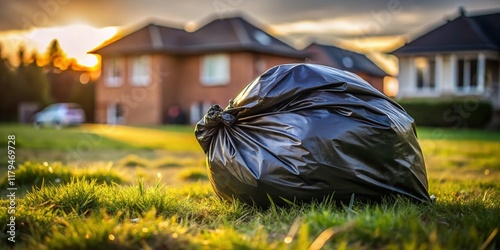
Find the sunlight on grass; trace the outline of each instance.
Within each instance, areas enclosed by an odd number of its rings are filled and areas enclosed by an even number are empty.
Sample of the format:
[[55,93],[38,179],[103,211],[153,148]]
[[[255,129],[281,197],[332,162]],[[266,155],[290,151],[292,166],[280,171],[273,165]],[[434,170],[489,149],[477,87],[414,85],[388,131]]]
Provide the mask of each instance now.
[[176,151],[200,151],[201,149],[197,143],[193,133],[189,133],[174,131],[156,130],[158,129],[122,126],[114,125],[116,126],[105,125],[87,124],[82,128],[85,130],[100,136],[134,145],[138,147],[154,149],[162,149]]
[[[219,199],[207,179],[204,156],[188,126],[138,127],[95,125],[59,130],[35,130],[31,127],[0,125],[0,134],[15,131],[25,155],[47,159],[64,156],[66,147],[73,147],[83,140],[97,142],[91,154],[84,155],[79,162],[68,164],[45,160],[21,164],[15,173],[20,190],[29,190],[25,196],[21,191],[16,198],[16,244],[18,249],[277,249],[466,249],[499,249],[500,195],[500,137],[492,132],[447,130],[419,129],[421,133],[420,142],[426,161],[429,180],[429,192],[437,197],[435,204],[415,204],[401,198],[390,198],[379,204],[339,204],[332,200],[265,209],[253,207],[237,202],[229,203]],[[5,240],[6,225],[10,219],[7,212],[9,200],[3,194],[0,203],[0,239]]]
[[[207,191],[207,183],[198,182],[178,188],[171,188],[158,184],[149,187],[140,181],[131,186],[110,185],[80,180],[73,180],[59,187],[47,186],[35,189],[19,200],[17,221],[20,225],[18,233],[31,240],[23,240],[18,243],[29,248],[69,249],[94,247],[103,248],[118,248],[185,249],[307,249],[327,230],[333,230],[334,234],[323,242],[325,249],[336,249],[342,246],[347,249],[400,248],[418,249],[432,247],[436,249],[476,248],[483,244],[500,223],[499,186],[486,188],[476,183],[449,182],[438,186],[438,202],[433,205],[419,205],[402,198],[389,199],[377,205],[355,204],[348,208],[331,201],[264,210],[250,207],[237,202],[230,204],[216,198],[213,192]],[[6,199],[0,202],[0,223],[7,224]],[[290,234],[291,226],[296,223],[300,217],[295,233]]]
[[128,167],[149,167],[150,163],[148,160],[138,157],[140,156],[134,155],[129,155],[119,161],[118,164],[118,165]]
[[[88,168],[76,168],[64,165],[59,162],[47,163],[49,162],[39,163],[27,162],[17,166],[15,173],[15,184],[18,186],[39,187],[43,184],[48,185],[61,185],[69,182],[74,178],[86,178],[89,180],[95,180],[99,183],[117,183],[119,184],[125,182],[126,178],[121,174],[112,168],[112,162],[105,165],[94,165]],[[0,187],[7,187],[7,182],[8,180],[6,175],[2,175],[0,178]]]
[[180,156],[173,156],[157,157],[157,159],[147,159],[134,154],[132,154],[125,157],[119,160],[118,165],[120,166],[133,167],[156,168],[167,168],[188,167],[205,166],[205,158],[200,158],[192,155]]
[[96,136],[88,131],[82,129],[82,127],[68,127],[60,130],[53,128],[35,129],[32,125],[4,124],[0,124],[0,142],[6,141],[7,135],[12,134],[16,135],[16,144],[17,148],[30,149],[41,149],[62,150],[66,150],[69,148],[77,148],[78,146],[91,147],[95,149],[111,148],[120,149],[137,149],[138,147],[116,140]]
[[422,148],[424,155],[428,172],[428,177],[443,180],[449,179],[458,180],[464,180],[479,179],[492,181],[496,181],[500,180],[500,142],[481,141],[471,140],[435,140],[425,139],[419,141]]
[[207,180],[208,178],[206,169],[202,168],[188,168],[190,169],[185,169],[181,171],[178,175],[178,176],[181,180],[190,181]]

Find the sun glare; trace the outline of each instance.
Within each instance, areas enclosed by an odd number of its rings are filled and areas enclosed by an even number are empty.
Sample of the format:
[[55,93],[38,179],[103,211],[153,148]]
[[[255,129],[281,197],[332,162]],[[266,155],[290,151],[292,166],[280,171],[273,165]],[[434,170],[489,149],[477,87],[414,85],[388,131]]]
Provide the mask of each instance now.
[[96,67],[99,63],[99,60],[97,56],[92,54],[85,54],[76,59],[79,65],[90,68]]
[[[23,44],[29,52],[35,49],[39,55],[43,55],[52,40],[57,39],[62,49],[66,54],[67,57],[76,59],[78,65],[95,69],[99,64],[99,59],[94,55],[87,54],[87,52],[97,47],[107,40],[111,38],[117,34],[118,28],[112,27],[98,28],[83,24],[75,24],[66,26],[46,28],[38,28],[28,32],[24,31],[12,32],[2,36],[3,40],[10,43],[9,50],[16,49],[19,45]],[[15,50],[10,51],[12,55]]]
[[184,30],[188,32],[193,32],[198,28],[198,24],[196,22],[192,21],[188,22],[184,27]]
[[335,18],[330,19],[314,20],[306,20],[294,22],[272,25],[272,30],[274,34],[279,35],[309,33],[322,34],[320,33],[342,34],[355,35],[359,35],[364,26],[363,23],[353,21],[349,19]]
[[386,95],[392,97],[396,96],[399,90],[399,86],[398,79],[393,77],[387,76],[385,78],[384,76],[383,86],[383,90]]
[[55,38],[58,39],[61,47],[66,53],[68,57],[75,58],[79,65],[92,68],[97,66],[99,62],[98,58],[94,55],[87,54],[87,52],[93,49],[114,36],[118,32],[116,27],[97,28],[87,25],[77,24],[79,25],[71,25],[62,27],[41,29],[35,30],[32,39],[38,42],[38,50],[43,51],[47,47],[51,40]]

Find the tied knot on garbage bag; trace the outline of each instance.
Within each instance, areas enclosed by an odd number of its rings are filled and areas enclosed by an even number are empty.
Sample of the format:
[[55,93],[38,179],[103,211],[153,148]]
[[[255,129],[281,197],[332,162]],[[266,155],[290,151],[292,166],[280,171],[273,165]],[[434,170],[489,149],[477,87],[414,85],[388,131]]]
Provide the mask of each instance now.
[[218,104],[213,104],[209,109],[204,117],[205,123],[208,126],[214,127],[218,125],[222,122],[223,124],[227,126],[231,126],[236,120],[235,116],[232,115],[224,111]]

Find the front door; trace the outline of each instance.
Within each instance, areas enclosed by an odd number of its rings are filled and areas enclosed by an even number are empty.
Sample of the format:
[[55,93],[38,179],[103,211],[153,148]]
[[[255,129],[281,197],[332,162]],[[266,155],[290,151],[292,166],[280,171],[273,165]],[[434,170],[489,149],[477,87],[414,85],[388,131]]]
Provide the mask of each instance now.
[[197,101],[199,102],[194,102],[191,104],[190,111],[190,122],[191,124],[195,124],[199,122],[200,120],[205,114],[211,106],[212,104],[212,102],[206,101]]
[[122,104],[118,103],[108,103],[107,108],[107,123],[110,124],[124,124],[124,114]]

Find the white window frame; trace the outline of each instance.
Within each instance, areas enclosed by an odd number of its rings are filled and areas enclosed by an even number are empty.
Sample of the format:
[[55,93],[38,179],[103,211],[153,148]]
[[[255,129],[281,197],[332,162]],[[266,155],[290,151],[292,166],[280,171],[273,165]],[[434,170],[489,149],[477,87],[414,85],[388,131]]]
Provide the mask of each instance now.
[[[113,57],[106,60],[106,64],[105,75],[106,73],[105,81],[105,85],[108,87],[119,87],[123,85],[124,79],[125,70],[124,63],[124,59],[120,57]],[[118,74],[116,73],[119,72]]]
[[[478,90],[479,86],[479,71],[480,71],[478,58],[474,56],[464,56],[456,58],[456,71],[455,69],[456,74],[454,86],[458,93],[474,93]],[[459,86],[460,76],[460,61],[463,61],[462,78],[463,82],[463,86]],[[471,76],[472,72],[473,72],[471,62],[475,60],[476,62],[476,70],[475,68],[476,76]],[[475,81],[476,85],[474,87],[471,83],[471,77],[473,81]]]
[[227,85],[230,80],[230,56],[227,54],[213,54],[209,55],[201,57],[200,73],[200,81],[203,85],[208,86],[214,86]]
[[130,84],[133,86],[146,86],[150,84],[151,76],[151,62],[152,64],[151,56],[147,55],[140,55],[142,56],[137,56],[131,57],[130,62]]
[[[416,57],[412,60],[414,60],[415,70],[414,76],[415,82],[415,89],[419,91],[426,90],[432,90],[436,89],[437,81],[436,76],[437,68],[436,70],[437,64],[436,60],[435,58],[423,57]],[[419,78],[418,74],[419,68],[419,62],[420,60],[422,64],[426,64],[422,66],[423,74],[423,86],[419,86],[418,83]],[[431,67],[432,63],[430,62],[433,62],[434,68],[432,69]],[[431,85],[431,82],[435,84]]]

